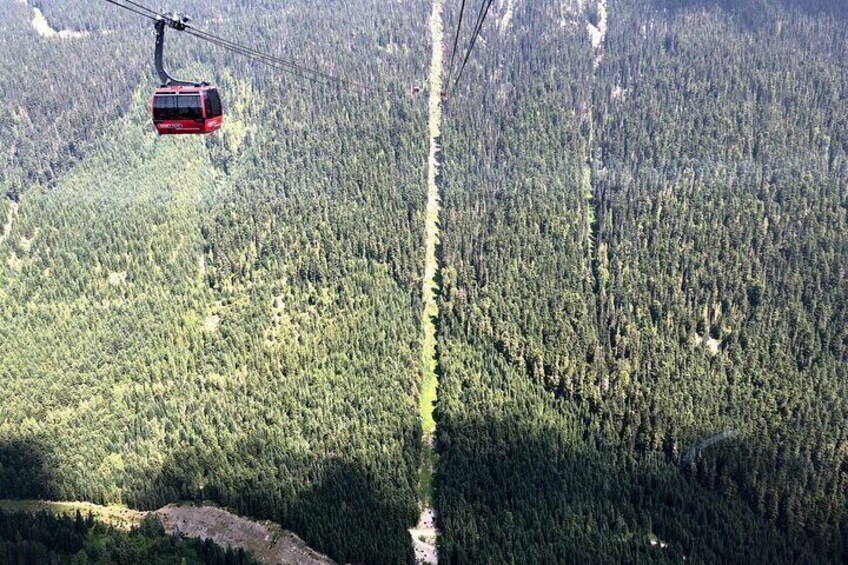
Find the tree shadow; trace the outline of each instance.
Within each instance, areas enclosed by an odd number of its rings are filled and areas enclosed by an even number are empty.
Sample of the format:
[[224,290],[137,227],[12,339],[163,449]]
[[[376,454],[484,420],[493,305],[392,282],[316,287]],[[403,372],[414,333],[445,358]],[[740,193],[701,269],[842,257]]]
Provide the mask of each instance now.
[[254,439],[244,441],[227,453],[210,453],[196,448],[177,454],[166,463],[152,483],[130,501],[130,505],[152,510],[170,503],[185,501],[214,503],[255,519],[268,519],[297,534],[311,547],[340,563],[366,563],[381,564],[414,563],[414,555],[408,530],[418,519],[415,491],[397,484],[399,474],[390,474],[384,466],[371,466],[358,461],[285,456],[275,459],[273,470],[265,456],[275,452],[275,446]]
[[442,537],[440,541],[440,563],[455,564],[490,562],[536,563],[683,563],[807,563],[842,562],[845,537],[828,545],[805,532],[783,528],[755,510],[723,481],[708,489],[696,469],[682,469],[660,454],[632,456],[616,449],[587,446],[583,440],[567,437],[567,431],[549,426],[532,427],[524,420],[495,418],[484,420],[465,415],[440,420],[440,460],[436,477],[436,500]]
[[14,438],[16,439],[0,440],[0,498],[13,499],[32,499],[36,498],[49,499],[53,497],[57,491],[54,472],[55,466],[51,452],[43,442],[30,438]]

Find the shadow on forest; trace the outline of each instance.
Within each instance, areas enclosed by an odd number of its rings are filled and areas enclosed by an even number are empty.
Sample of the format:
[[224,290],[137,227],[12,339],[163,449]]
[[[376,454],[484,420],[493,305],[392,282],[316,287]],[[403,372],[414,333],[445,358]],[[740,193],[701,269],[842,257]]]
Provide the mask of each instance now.
[[[414,491],[410,500],[391,483],[394,479],[358,463],[338,459],[296,458],[283,455],[271,467],[267,463],[268,454],[275,452],[275,446],[248,439],[228,453],[205,453],[200,449],[180,453],[164,466],[145,492],[129,504],[146,509],[154,509],[178,501],[210,501],[252,518],[272,520],[297,534],[309,545],[340,563],[386,563],[415,562],[407,529],[418,520]],[[288,474],[289,469],[294,470],[294,477]]]
[[[520,563],[588,563],[683,562],[684,557],[697,563],[821,563],[824,556],[840,559],[839,549],[796,531],[794,536],[757,512],[730,489],[723,492],[720,484],[708,489],[699,479],[662,457],[627,456],[621,450],[593,448],[565,437],[563,430],[547,427],[531,428],[524,421],[467,417],[460,420],[447,418],[440,421],[440,460],[436,477],[436,498],[442,532],[440,563],[509,562],[511,556],[521,556]],[[652,532],[665,546],[649,541]]]
[[[843,547],[848,547],[848,524],[827,540],[758,513],[739,490],[746,482],[734,476],[765,451],[746,439],[719,447],[690,468],[680,468],[661,454],[654,457],[631,456],[618,449],[590,447],[568,435],[566,428],[542,423],[516,405],[516,415],[488,412],[439,417],[439,460],[434,488],[442,533],[440,555],[443,564],[492,562],[569,563],[677,562],[730,563],[840,562],[845,556]],[[170,502],[211,500],[244,515],[275,520],[338,562],[397,563],[414,561],[407,529],[418,519],[414,489],[402,489],[397,480],[406,474],[380,463],[288,455],[256,438],[244,440],[225,452],[199,447],[186,449],[172,457],[153,479],[128,496],[130,505],[153,510]],[[0,498],[54,498],[55,486],[51,456],[37,441],[21,440],[0,443]],[[789,461],[780,472],[801,472],[802,463]],[[651,545],[651,533],[668,546]],[[772,501],[779,514],[784,512],[780,501]]]
[[55,492],[55,477],[53,471],[55,469],[49,449],[42,443],[36,440],[27,439],[0,440],[0,498],[14,499],[51,498]]
[[794,9],[813,17],[830,17],[848,19],[848,4],[839,0],[651,0],[655,8],[675,14],[690,9],[721,9],[737,18],[740,23],[750,29],[755,29],[769,20],[768,11],[769,7],[778,7],[784,9]]

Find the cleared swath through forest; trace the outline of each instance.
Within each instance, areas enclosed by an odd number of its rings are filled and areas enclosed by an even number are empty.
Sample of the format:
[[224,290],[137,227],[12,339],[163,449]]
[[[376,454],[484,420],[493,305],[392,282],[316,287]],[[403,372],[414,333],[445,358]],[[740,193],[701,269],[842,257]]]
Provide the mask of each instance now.
[[443,62],[443,0],[434,0],[430,20],[432,52],[429,82],[429,145],[427,199],[425,214],[425,266],[422,287],[424,307],[422,314],[422,358],[424,377],[420,394],[420,411],[422,430],[423,453],[420,477],[420,500],[422,510],[418,525],[410,531],[413,541],[417,562],[438,563],[436,541],[438,533],[435,527],[435,518],[433,508],[433,473],[436,465],[434,405],[438,390],[436,322],[439,312],[436,297],[439,290],[439,263],[437,253],[439,238],[439,218],[441,207],[438,182],[442,157],[440,144],[442,113],[441,102]]

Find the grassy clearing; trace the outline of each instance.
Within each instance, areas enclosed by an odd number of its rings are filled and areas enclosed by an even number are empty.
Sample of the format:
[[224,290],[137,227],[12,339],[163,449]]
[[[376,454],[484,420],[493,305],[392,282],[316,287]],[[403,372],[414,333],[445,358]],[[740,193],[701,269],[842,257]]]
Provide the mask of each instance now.
[[[435,431],[436,423],[434,419],[434,406],[437,399],[438,389],[438,379],[436,378],[435,371],[428,371],[424,386],[421,391],[420,400],[420,413],[422,428],[425,436],[431,434]],[[431,360],[432,364],[435,365],[435,360]]]
[[434,472],[438,459],[438,454],[431,445],[427,445],[423,452],[423,458],[420,476],[421,494],[421,502],[424,507],[432,507],[433,503],[433,480]]
[[439,241],[439,220],[441,205],[438,184],[441,123],[442,119],[441,93],[442,89],[443,43],[442,0],[434,0],[430,23],[433,45],[430,72],[429,97],[429,124],[430,144],[428,178],[428,198],[425,217],[425,267],[422,288],[424,304],[422,315],[422,362],[424,370],[424,380],[420,393],[419,407],[424,443],[423,458],[420,476],[420,497],[422,505],[426,508],[432,503],[433,473],[437,456],[432,441],[436,426],[433,413],[438,392],[436,349],[436,329],[435,320],[439,313],[436,298],[438,290],[437,276],[439,267],[436,251]]
[[133,510],[121,505],[102,506],[84,502],[57,502],[30,500],[0,500],[0,509],[12,512],[20,511],[31,512],[47,511],[53,514],[73,516],[79,511],[84,517],[90,513],[99,521],[118,528],[126,529],[139,525],[147,513]]

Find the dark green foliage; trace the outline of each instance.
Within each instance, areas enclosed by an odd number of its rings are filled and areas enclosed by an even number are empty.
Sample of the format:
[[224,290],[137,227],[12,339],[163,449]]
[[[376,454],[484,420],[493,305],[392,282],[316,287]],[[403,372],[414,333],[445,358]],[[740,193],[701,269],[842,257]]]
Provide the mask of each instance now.
[[[127,26],[124,35],[97,33],[75,41],[41,40],[30,29],[25,7],[2,5],[20,42],[38,51],[38,69],[60,65],[71,49],[91,49],[84,66],[69,65],[47,72],[67,77],[75,99],[41,89],[39,100],[56,105],[66,130],[92,133],[84,152],[66,160],[67,150],[44,143],[66,136],[29,127],[0,129],[2,145],[32,143],[34,155],[3,169],[0,186],[22,190],[20,208],[0,246],[0,463],[0,496],[122,502],[148,510],[181,499],[214,501],[252,517],[275,520],[339,562],[399,563],[412,557],[408,529],[417,521],[417,476],[421,448],[416,393],[421,378],[419,334],[426,135],[424,110],[412,99],[343,91],[292,79],[174,33],[168,51],[173,74],[213,79],[222,89],[228,126],[209,139],[157,139],[145,111],[152,88],[152,39],[143,22],[114,18],[97,2],[42,2],[45,16],[57,26],[80,27],[79,13],[90,15],[98,30]],[[425,5],[411,9],[363,0],[336,3],[329,11],[304,0],[287,5],[251,3],[250,11],[229,2],[186,2],[199,27],[333,72],[403,90],[408,70],[426,62]],[[91,88],[100,59],[111,61],[110,47],[119,59],[127,48],[134,53],[113,64],[130,70],[111,73],[105,89]],[[12,114],[35,110],[25,91],[5,100]],[[19,62],[5,49],[0,54],[4,90]],[[0,227],[5,226],[12,203],[2,199]],[[35,460],[45,473],[22,473]],[[107,119],[103,99],[119,107]],[[26,77],[41,87],[46,78]]]
[[[446,127],[444,271],[437,505],[441,513],[443,558],[456,563],[680,561],[684,555],[694,562],[822,563],[844,561],[848,518],[848,443],[845,436],[848,303],[848,217],[846,121],[845,21],[836,10],[789,2],[677,2],[609,2],[609,32],[602,51],[593,49],[585,32],[587,14],[541,3],[516,8],[510,34],[491,31]],[[651,534],[669,546],[650,546]]]
[[[444,563],[666,562],[817,563],[845,561],[848,541],[848,371],[848,126],[844,4],[820,1],[609,0],[609,30],[601,51],[591,46],[585,25],[601,25],[602,9],[565,2],[516,2],[508,28],[500,2],[446,114],[439,355],[441,376],[436,491]],[[275,519],[339,562],[394,563],[412,560],[407,528],[415,522],[420,439],[416,395],[421,378],[419,326],[426,140],[424,98],[350,93],[294,80],[184,36],[173,35],[168,51],[174,75],[213,79],[223,90],[227,127],[207,140],[154,138],[145,109],[152,86],[150,31],[143,22],[89,0],[35,2],[54,25],[92,33],[74,41],[42,40],[31,30],[29,6],[0,2],[0,94],[6,117],[0,124],[0,193],[20,194],[20,208],[0,198],[0,284],[0,496],[115,501],[150,509],[179,499],[212,500],[254,517]],[[399,93],[420,80],[428,60],[428,2],[337,1],[237,2],[186,0],[181,7],[204,29]],[[153,523],[140,534],[111,533],[90,547],[116,562],[159,544],[188,544],[163,538]]]
[[43,511],[33,514],[22,512],[11,513],[0,510],[0,563],[7,565],[87,564],[92,563],[135,565],[141,563],[162,564],[182,563],[186,565],[248,565],[255,562],[242,550],[224,549],[207,540],[190,540],[175,536],[166,536],[160,522],[153,516],[146,517],[140,527],[129,531],[119,530],[96,522],[91,515],[84,519],[78,512],[75,518],[56,516]]

